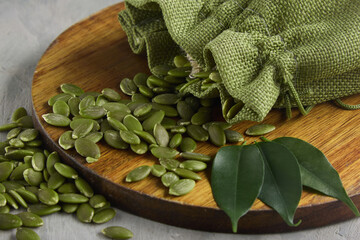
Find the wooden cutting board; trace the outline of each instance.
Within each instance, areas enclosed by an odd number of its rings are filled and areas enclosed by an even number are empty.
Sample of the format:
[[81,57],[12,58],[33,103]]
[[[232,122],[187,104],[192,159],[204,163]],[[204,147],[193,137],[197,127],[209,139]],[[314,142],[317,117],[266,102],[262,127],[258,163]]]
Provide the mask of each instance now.
[[[126,36],[117,19],[117,13],[124,8],[124,4],[120,3],[105,9],[72,26],[53,41],[40,60],[34,75],[32,87],[33,111],[35,124],[42,133],[48,147],[59,152],[65,162],[73,166],[99,191],[104,194],[117,206],[140,216],[168,224],[195,229],[220,232],[231,232],[230,220],[217,206],[212,196],[209,180],[210,170],[200,173],[203,180],[197,182],[195,189],[189,194],[181,197],[173,197],[168,194],[158,178],[151,176],[144,180],[136,183],[128,183],[124,181],[126,174],[136,166],[156,164],[157,160],[149,154],[141,156],[135,154],[129,150],[118,150],[112,149],[104,144],[100,144],[102,155],[98,162],[89,164],[74,151],[63,151],[57,143],[59,136],[68,129],[52,127],[44,122],[41,115],[51,111],[46,100],[60,92],[59,85],[63,83],[72,83],[81,87],[86,91],[100,91],[107,86],[119,91],[119,82],[126,77],[132,78],[138,72],[149,73],[146,57],[133,54],[129,47]],[[357,206],[360,206],[360,173],[359,145],[360,139],[360,111],[348,111],[340,109],[332,103],[324,103],[316,106],[308,116],[301,116],[295,109],[293,113],[294,117],[290,120],[286,120],[284,111],[272,110],[263,122],[276,125],[277,130],[265,136],[270,139],[285,136],[297,137],[309,142],[322,150],[339,173],[347,191]],[[257,200],[250,211],[239,222],[239,233],[259,233],[292,231],[321,226],[345,220],[355,216],[343,203],[305,189],[295,216],[295,221],[303,219],[298,228],[288,227],[275,212]],[[215,155],[217,148],[207,143],[198,144],[197,152]],[[251,122],[242,122],[232,128],[242,133],[255,123]],[[344,99],[348,103],[360,103],[360,95]],[[249,144],[259,138],[245,137]]]

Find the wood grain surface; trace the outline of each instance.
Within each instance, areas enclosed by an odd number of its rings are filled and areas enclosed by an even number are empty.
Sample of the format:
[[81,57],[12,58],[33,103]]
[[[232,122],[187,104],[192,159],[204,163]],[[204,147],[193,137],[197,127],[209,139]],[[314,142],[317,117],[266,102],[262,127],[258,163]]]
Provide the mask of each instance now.
[[[102,155],[98,162],[89,164],[74,151],[64,151],[57,144],[58,137],[68,129],[52,127],[44,122],[40,115],[52,111],[46,102],[50,97],[60,93],[59,85],[63,83],[73,83],[88,91],[100,92],[103,88],[108,87],[118,90],[120,81],[125,77],[132,77],[139,72],[148,72],[146,57],[133,54],[128,44],[126,36],[117,21],[117,13],[125,7],[122,3],[112,6],[72,26],[53,41],[39,62],[34,75],[32,86],[33,113],[37,127],[41,130],[49,147],[59,152],[65,162],[73,166],[99,191],[106,195],[115,205],[138,215],[168,224],[195,229],[220,232],[231,232],[231,226],[227,216],[218,208],[212,196],[209,182],[210,170],[200,173],[202,179],[191,193],[181,197],[171,197],[162,185],[159,179],[151,176],[144,180],[136,183],[126,183],[124,180],[127,173],[134,168],[141,165],[153,165],[158,161],[149,154],[140,156],[130,151],[112,149],[104,144],[100,144]],[[276,125],[277,130],[265,136],[270,139],[285,136],[297,137],[309,142],[324,152],[334,167],[339,173],[345,188],[357,206],[360,206],[359,148],[360,132],[358,125],[360,118],[360,111],[345,111],[330,103],[316,105],[308,116],[300,116],[297,110],[293,110],[293,118],[287,121],[283,110],[273,110],[263,122]],[[257,200],[248,214],[239,220],[239,233],[259,233],[293,231],[325,225],[355,217],[343,203],[336,200],[304,189],[299,207],[295,215],[295,221],[302,219],[301,225],[296,228],[288,227],[275,212]],[[215,155],[217,148],[207,143],[200,143],[195,151]],[[236,125],[232,128],[242,133],[255,123],[246,121]],[[348,103],[360,102],[359,95],[344,99]],[[248,144],[259,138],[246,137]]]

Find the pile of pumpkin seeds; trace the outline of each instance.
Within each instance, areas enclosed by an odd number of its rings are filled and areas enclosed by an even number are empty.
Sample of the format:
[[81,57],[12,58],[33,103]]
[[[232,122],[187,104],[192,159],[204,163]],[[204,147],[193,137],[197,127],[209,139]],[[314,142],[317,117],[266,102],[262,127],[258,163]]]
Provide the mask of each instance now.
[[[60,86],[62,92],[50,98],[47,104],[52,107],[52,113],[47,113],[42,116],[47,123],[54,126],[67,127],[71,129],[62,134],[58,141],[60,146],[66,150],[73,148],[90,163],[97,161],[100,156],[100,151],[96,143],[102,139],[110,146],[117,149],[130,149],[137,154],[145,154],[149,152],[159,160],[159,164],[151,166],[142,166],[131,171],[126,178],[127,183],[142,180],[151,173],[155,176],[160,177],[164,185],[169,188],[169,194],[179,196],[188,193],[195,185],[194,181],[202,179],[196,172],[204,170],[207,166],[206,161],[210,161],[211,157],[195,153],[191,154],[197,147],[197,142],[209,141],[219,147],[229,143],[236,143],[244,140],[243,136],[236,131],[229,129],[231,125],[225,122],[212,121],[213,110],[218,98],[199,99],[189,94],[183,93],[185,88],[196,81],[202,81],[202,89],[221,81],[219,73],[215,71],[211,72],[200,72],[189,76],[191,69],[189,61],[184,56],[178,56],[174,58],[175,68],[168,66],[158,66],[153,69],[154,75],[149,76],[143,73],[136,74],[133,79],[125,78],[120,82],[120,90],[126,95],[130,96],[130,99],[122,99],[120,94],[114,89],[106,88],[99,93],[95,92],[85,92],[79,87],[72,84],[65,83]],[[242,107],[240,102],[236,103],[230,98],[223,107],[223,115],[231,118]],[[180,163],[178,156],[187,160]]]
[[[104,196],[95,193],[88,183],[82,178],[78,174],[73,168],[61,162],[61,160],[57,152],[50,152],[44,148],[38,130],[34,129],[31,116],[28,116],[25,108],[19,108],[12,114],[12,123],[0,126],[0,131],[8,131],[6,141],[0,143],[0,230],[7,230],[17,228],[16,239],[40,239],[37,233],[30,228],[39,227],[43,225],[43,221],[41,217],[47,215],[62,211],[70,214],[75,213],[79,221],[86,223],[94,223],[99,224],[107,222],[115,216],[116,212],[111,206]],[[104,235],[114,239],[127,239],[132,237],[132,233],[127,229],[120,227],[110,227],[102,230]],[[9,213],[11,209],[26,209],[27,211],[14,214]]]

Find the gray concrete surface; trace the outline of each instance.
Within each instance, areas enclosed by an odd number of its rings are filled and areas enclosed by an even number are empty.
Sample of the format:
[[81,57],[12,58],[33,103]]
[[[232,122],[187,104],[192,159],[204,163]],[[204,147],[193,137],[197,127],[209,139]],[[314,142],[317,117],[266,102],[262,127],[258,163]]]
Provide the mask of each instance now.
[[[23,106],[30,112],[31,106],[31,90],[32,76],[39,59],[50,43],[63,31],[73,24],[93,13],[98,11],[105,7],[119,2],[119,0],[0,0],[0,124],[9,122],[11,113],[18,107]],[[44,226],[35,230],[43,239],[52,240],[106,239],[100,234],[100,230],[106,226],[119,225],[126,227],[134,232],[134,239],[175,240],[183,240],[187,239],[196,240],[204,239],[211,240],[219,239],[224,240],[242,239],[247,240],[286,240],[290,239],[299,240],[311,239],[318,240],[322,239],[331,240],[360,239],[360,219],[354,219],[342,223],[316,229],[291,233],[259,235],[224,234],[189,230],[175,227],[155,222],[118,210],[116,218],[103,225],[92,225],[79,223],[74,215],[69,215],[61,213],[44,217]],[[0,240],[15,239],[15,231],[0,231]],[[4,140],[6,135],[0,132],[0,141]]]

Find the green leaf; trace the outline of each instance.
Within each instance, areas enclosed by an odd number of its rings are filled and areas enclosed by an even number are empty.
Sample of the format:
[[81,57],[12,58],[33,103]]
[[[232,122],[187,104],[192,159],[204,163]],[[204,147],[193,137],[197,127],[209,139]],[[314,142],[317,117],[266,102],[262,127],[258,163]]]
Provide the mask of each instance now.
[[284,146],[280,144],[272,142],[262,142],[256,144],[260,151],[264,160],[265,170],[264,182],[259,197],[260,200],[271,207],[280,214],[280,215],[289,226],[296,226],[302,222],[300,221],[294,225],[293,221],[295,212],[301,197],[302,189],[301,179],[299,165],[294,155]]
[[212,168],[211,181],[212,192],[215,200],[219,207],[229,216],[232,223],[233,232],[236,232],[239,218],[247,213],[259,194],[263,182],[264,174],[264,165],[259,149],[254,145],[248,145],[244,146],[231,146],[223,147],[220,149],[215,157]]
[[343,202],[353,211],[356,216],[360,215],[358,210],[350,198],[347,194],[343,186],[340,178],[336,170],[335,170],[322,152],[311,144],[304,141],[296,138],[286,137],[282,137],[274,140],[274,141],[283,145],[289,149],[294,154],[297,159],[300,166],[301,176],[302,180],[302,184],[306,186],[316,190],[327,195],[335,198]]

